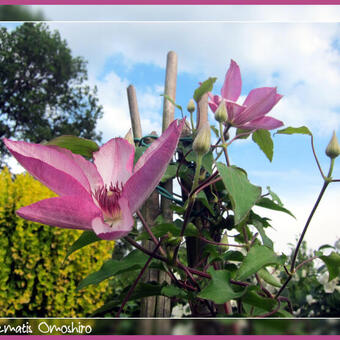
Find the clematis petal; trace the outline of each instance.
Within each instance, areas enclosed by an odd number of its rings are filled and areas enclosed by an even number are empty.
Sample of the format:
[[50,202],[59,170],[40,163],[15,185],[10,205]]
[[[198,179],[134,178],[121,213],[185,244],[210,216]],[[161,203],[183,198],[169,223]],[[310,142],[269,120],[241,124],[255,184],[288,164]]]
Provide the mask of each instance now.
[[208,102],[210,109],[214,112],[216,111],[222,99],[223,98],[217,95],[214,95],[210,92],[208,92],[208,98],[209,98]]
[[176,149],[177,145],[185,120],[181,120],[180,122],[175,121],[171,123],[167,129],[157,140],[152,143],[138,161],[135,166],[133,174],[126,183],[123,189],[122,196],[128,199],[131,212],[134,213],[150,195],[158,184],[166,169]]
[[239,123],[242,124],[261,117],[270,111],[277,102],[277,98],[276,88],[259,88],[251,91],[247,98],[250,97],[248,102],[246,98],[244,105],[246,105],[246,102],[251,103],[239,116],[238,119]]
[[247,129],[263,129],[270,130],[275,129],[284,125],[284,123],[283,122],[272,117],[266,116],[251,121],[243,126],[240,126],[240,128]]
[[242,82],[241,77],[240,69],[237,63],[233,60],[231,60],[229,69],[228,70],[226,74],[224,82],[221,91],[222,98],[233,101],[237,101],[241,93]]
[[228,119],[227,121],[232,124],[237,124],[238,117],[240,116],[241,112],[243,112],[246,108],[246,107],[231,101],[226,101],[226,107],[227,111]]
[[81,229],[91,229],[91,223],[94,218],[101,215],[101,211],[97,207],[91,200],[83,198],[79,196],[65,196],[61,197],[54,197],[40,201],[28,206],[23,207],[16,211],[17,215],[23,218],[36,222],[64,228]]
[[90,189],[89,183],[82,170],[74,160],[66,154],[53,147],[38,144],[7,140],[9,139],[4,139],[4,143],[12,154],[26,170],[41,182],[59,195],[89,195]]
[[91,162],[87,160],[83,157],[80,155],[72,153],[69,149],[61,148],[56,146],[52,146],[55,148],[64,153],[75,161],[81,169],[86,177],[89,183],[91,190],[91,192],[95,192],[95,191],[98,187],[102,187],[104,183],[100,175],[97,170],[96,166]]
[[116,182],[124,184],[131,175],[133,166],[134,154],[134,148],[129,142],[122,138],[113,138],[106,143],[97,151],[93,155],[94,159],[94,163],[99,173],[103,179],[104,184],[109,185],[112,183],[116,185]]
[[122,219],[117,221],[115,224],[111,225],[105,223],[102,216],[98,216],[93,219],[91,224],[94,231],[97,235],[99,237],[106,240],[112,240],[124,237],[131,231],[134,224],[134,220],[131,213],[128,203],[126,199],[122,197],[118,203],[120,207],[122,214]]

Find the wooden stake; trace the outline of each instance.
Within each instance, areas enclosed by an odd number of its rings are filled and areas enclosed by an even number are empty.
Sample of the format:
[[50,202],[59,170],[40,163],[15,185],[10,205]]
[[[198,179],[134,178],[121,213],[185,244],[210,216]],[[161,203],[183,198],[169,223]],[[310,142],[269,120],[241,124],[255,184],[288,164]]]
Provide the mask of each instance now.
[[[134,86],[130,85],[127,89],[128,100],[130,113],[131,122],[134,138],[142,138],[142,131],[139,112],[138,108],[136,92]],[[145,202],[142,208],[142,212],[145,219],[150,226],[154,223],[155,218],[157,217],[160,212],[159,205],[159,196],[156,190],[151,195],[149,199]],[[151,296],[141,299],[141,317],[155,317],[156,297]],[[143,278],[144,282],[154,281],[158,281],[158,272],[153,269],[148,269],[145,274]],[[153,242],[147,240],[143,240],[142,243],[143,247],[152,250],[154,246]]]

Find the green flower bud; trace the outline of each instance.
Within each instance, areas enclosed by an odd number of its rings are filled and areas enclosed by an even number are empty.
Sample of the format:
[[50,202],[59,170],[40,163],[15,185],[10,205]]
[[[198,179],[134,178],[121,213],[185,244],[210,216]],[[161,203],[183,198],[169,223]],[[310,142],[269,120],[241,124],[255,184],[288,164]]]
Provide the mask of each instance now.
[[210,149],[211,143],[211,137],[210,124],[206,121],[199,129],[193,143],[193,149],[196,154],[202,156],[206,154]]
[[[228,236],[226,232],[222,237],[221,241],[219,242],[222,243],[226,244],[230,243],[228,241]],[[222,245],[224,246],[220,246],[221,250],[225,250],[224,251],[228,250],[229,246],[228,246]]]
[[340,155],[340,146],[338,140],[336,136],[335,131],[333,131],[333,134],[331,139],[326,149],[326,155],[332,159],[333,159]]
[[187,106],[187,111],[191,113],[193,113],[195,110],[196,109],[194,100],[192,99],[191,98]]
[[222,100],[217,109],[215,112],[215,120],[221,123],[226,122],[228,118],[228,116],[226,108],[225,102],[226,101]]

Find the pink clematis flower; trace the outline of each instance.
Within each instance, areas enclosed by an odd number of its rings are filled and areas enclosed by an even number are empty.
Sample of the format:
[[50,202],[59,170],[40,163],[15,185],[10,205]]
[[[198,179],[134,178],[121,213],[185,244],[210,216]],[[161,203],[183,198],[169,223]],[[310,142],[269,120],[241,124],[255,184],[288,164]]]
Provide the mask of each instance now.
[[231,60],[230,66],[226,74],[224,83],[221,90],[221,96],[209,94],[209,105],[212,111],[215,112],[222,101],[225,102],[228,118],[226,122],[236,127],[247,130],[260,129],[265,129],[269,130],[277,128],[283,125],[284,123],[272,117],[265,116],[283,96],[278,94],[275,87],[265,87],[253,89],[249,94],[242,105],[236,103],[241,93],[241,88],[242,84],[240,71],[239,67],[235,61]]
[[26,170],[41,182],[59,195],[59,197],[49,198],[21,208],[16,212],[19,216],[29,220],[58,227],[88,230],[92,230],[102,239],[111,240],[121,238],[130,232],[134,223],[133,215],[141,206],[158,184],[166,169],[168,164],[176,149],[184,122],[183,120],[179,122],[174,121],[162,135],[155,141],[149,147],[134,166],[134,147],[123,138],[115,138],[110,140],[94,153],[94,163],[90,162],[81,156],[59,147],[29,143],[4,139],[5,144],[12,154]]

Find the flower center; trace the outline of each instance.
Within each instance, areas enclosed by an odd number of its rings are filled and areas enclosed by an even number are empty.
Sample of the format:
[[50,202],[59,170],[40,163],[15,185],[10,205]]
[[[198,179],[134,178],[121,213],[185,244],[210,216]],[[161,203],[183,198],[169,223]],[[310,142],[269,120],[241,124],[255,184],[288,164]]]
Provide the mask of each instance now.
[[112,226],[114,225],[114,223],[121,219],[122,213],[118,203],[120,197],[122,192],[122,184],[118,185],[118,181],[114,186],[112,182],[108,189],[106,185],[100,188],[96,189],[94,193],[94,197],[96,200],[103,213],[104,221]]

